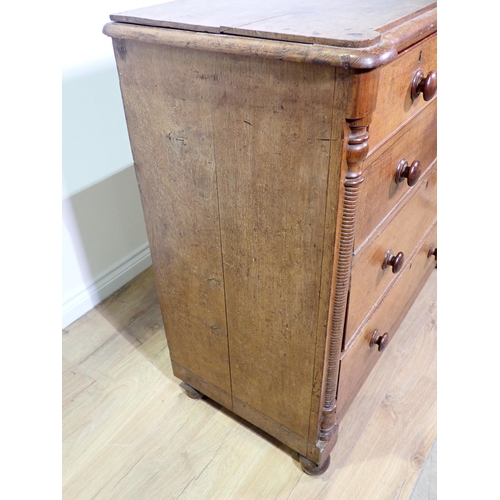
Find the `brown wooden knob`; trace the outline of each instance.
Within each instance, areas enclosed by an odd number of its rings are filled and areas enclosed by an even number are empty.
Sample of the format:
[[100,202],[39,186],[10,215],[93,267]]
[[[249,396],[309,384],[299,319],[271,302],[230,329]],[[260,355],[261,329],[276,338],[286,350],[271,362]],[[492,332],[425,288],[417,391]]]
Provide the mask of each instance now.
[[374,346],[374,345],[378,345],[378,349],[379,351],[383,351],[387,346],[389,342],[389,335],[387,332],[382,335],[380,334],[379,330],[375,330],[372,335],[370,342],[370,348]]
[[405,177],[407,180],[408,186],[414,186],[418,181],[420,177],[421,173],[421,165],[419,161],[414,161],[410,166],[406,159],[402,158],[399,162],[396,170],[395,177],[395,182],[398,184],[404,181]]
[[411,86],[411,97],[413,101],[422,93],[425,101],[429,101],[433,98],[437,91],[437,75],[436,71],[430,71],[426,77],[425,77],[423,72],[420,68],[415,74]]
[[393,271],[391,272],[396,273],[400,271],[403,265],[404,260],[404,256],[403,252],[400,252],[395,255],[393,254],[392,250],[388,250],[385,255],[382,267],[384,269],[391,265]]
[[437,248],[435,245],[431,245],[428,252],[428,258],[434,256],[436,261],[437,261]]

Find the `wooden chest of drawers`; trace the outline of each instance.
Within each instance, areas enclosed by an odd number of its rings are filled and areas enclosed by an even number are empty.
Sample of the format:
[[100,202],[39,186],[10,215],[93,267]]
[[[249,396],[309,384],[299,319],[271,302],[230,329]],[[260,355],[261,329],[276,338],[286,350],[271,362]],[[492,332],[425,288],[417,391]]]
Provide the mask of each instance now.
[[179,0],[170,3],[111,16],[103,32],[112,37],[137,177],[141,195],[166,334],[174,373],[197,392],[208,396],[297,451],[304,470],[313,475],[326,470],[343,415],[393,335],[436,263],[436,5],[425,0],[333,1],[270,0],[266,3],[213,1]]

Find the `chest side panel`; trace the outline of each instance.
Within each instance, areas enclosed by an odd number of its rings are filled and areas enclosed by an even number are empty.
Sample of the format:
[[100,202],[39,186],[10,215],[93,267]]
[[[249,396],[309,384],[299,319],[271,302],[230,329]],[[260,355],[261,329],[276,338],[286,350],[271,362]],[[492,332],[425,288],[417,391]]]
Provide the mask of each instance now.
[[231,392],[219,223],[215,160],[213,109],[221,96],[214,83],[216,72],[211,62],[199,51],[189,52],[160,45],[121,40],[114,40],[115,49],[130,138],[146,221],[157,285],[170,354],[176,375],[192,384],[205,394],[231,408]]
[[[259,414],[265,415],[306,440],[308,433],[319,308],[326,309],[326,300],[321,301],[322,280],[330,280],[330,274],[322,275],[326,216],[331,217],[331,208],[337,203],[327,200],[332,136],[332,123],[335,68],[250,58],[223,57],[221,61],[224,78],[219,80],[221,100],[214,112],[217,169],[220,209],[234,410],[262,426]],[[336,147],[340,147],[340,135],[334,139]]]

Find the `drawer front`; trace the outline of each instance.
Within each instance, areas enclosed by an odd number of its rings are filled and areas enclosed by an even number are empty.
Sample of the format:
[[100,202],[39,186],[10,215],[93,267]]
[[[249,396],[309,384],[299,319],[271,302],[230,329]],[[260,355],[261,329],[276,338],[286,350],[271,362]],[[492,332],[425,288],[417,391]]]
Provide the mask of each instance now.
[[383,267],[384,260],[390,250],[394,256],[403,253],[403,267],[404,259],[408,259],[413,252],[427,229],[436,217],[437,166],[435,166],[419,183],[414,194],[401,208],[386,227],[380,226],[380,233],[358,253],[354,256],[352,271],[351,284],[345,340],[346,346],[357,329],[376,304],[379,298],[397,275],[391,266]]
[[437,246],[437,227],[435,222],[420,244],[418,250],[410,262],[405,267],[401,275],[384,298],[380,305],[366,323],[352,348],[343,357],[340,364],[339,386],[337,404],[337,416],[340,421],[354,398],[379,359],[383,358],[385,352],[379,351],[377,343],[370,348],[370,342],[374,332],[378,330],[377,338],[387,332],[389,344],[417,294],[418,294],[430,273],[435,267],[435,258],[429,255],[429,249]]
[[[415,173],[419,169],[421,177],[437,156],[437,100],[434,100],[420,112],[394,136],[371,156],[365,162],[363,166],[365,180],[360,187],[355,234],[355,244],[358,248],[378,225],[394,208],[401,198],[416,188],[416,185],[410,186],[415,180]],[[399,163],[403,164],[402,160],[406,160],[408,166],[413,168],[409,177],[402,177],[402,182],[396,183],[396,173]],[[414,163],[419,162],[420,168]]]
[[428,104],[424,99],[422,93],[412,101],[411,94],[411,87],[413,78],[419,69],[425,77],[432,71],[437,71],[437,59],[436,55],[437,41],[437,36],[433,35],[418,43],[400,54],[396,60],[381,69],[376,108],[372,118],[372,122],[370,126],[370,149],[374,149],[401,125],[409,119],[420,109]]

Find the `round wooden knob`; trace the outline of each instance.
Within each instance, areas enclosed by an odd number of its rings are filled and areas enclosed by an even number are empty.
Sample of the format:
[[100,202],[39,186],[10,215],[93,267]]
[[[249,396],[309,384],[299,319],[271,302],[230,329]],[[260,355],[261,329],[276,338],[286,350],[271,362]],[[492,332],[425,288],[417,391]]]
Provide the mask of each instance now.
[[400,271],[403,265],[404,260],[404,256],[403,252],[400,252],[395,255],[394,256],[392,250],[388,250],[385,255],[382,267],[384,269],[391,265],[393,271],[391,272],[396,273]]
[[433,98],[437,91],[437,75],[436,71],[430,71],[426,77],[425,77],[423,72],[420,68],[415,74],[411,86],[411,97],[413,101],[422,93],[425,101],[429,101]]
[[378,345],[378,349],[379,351],[383,351],[387,346],[389,341],[389,335],[387,332],[382,335],[380,334],[379,330],[375,330],[372,335],[372,337],[370,341],[370,348],[374,346],[374,345]]
[[437,261],[437,248],[435,245],[431,245],[428,252],[428,258],[434,256],[436,261]]
[[416,184],[420,178],[421,172],[421,165],[419,161],[414,161],[410,166],[406,159],[402,158],[399,162],[396,171],[395,176],[395,180],[397,184],[401,183],[406,177],[407,182],[410,187]]

